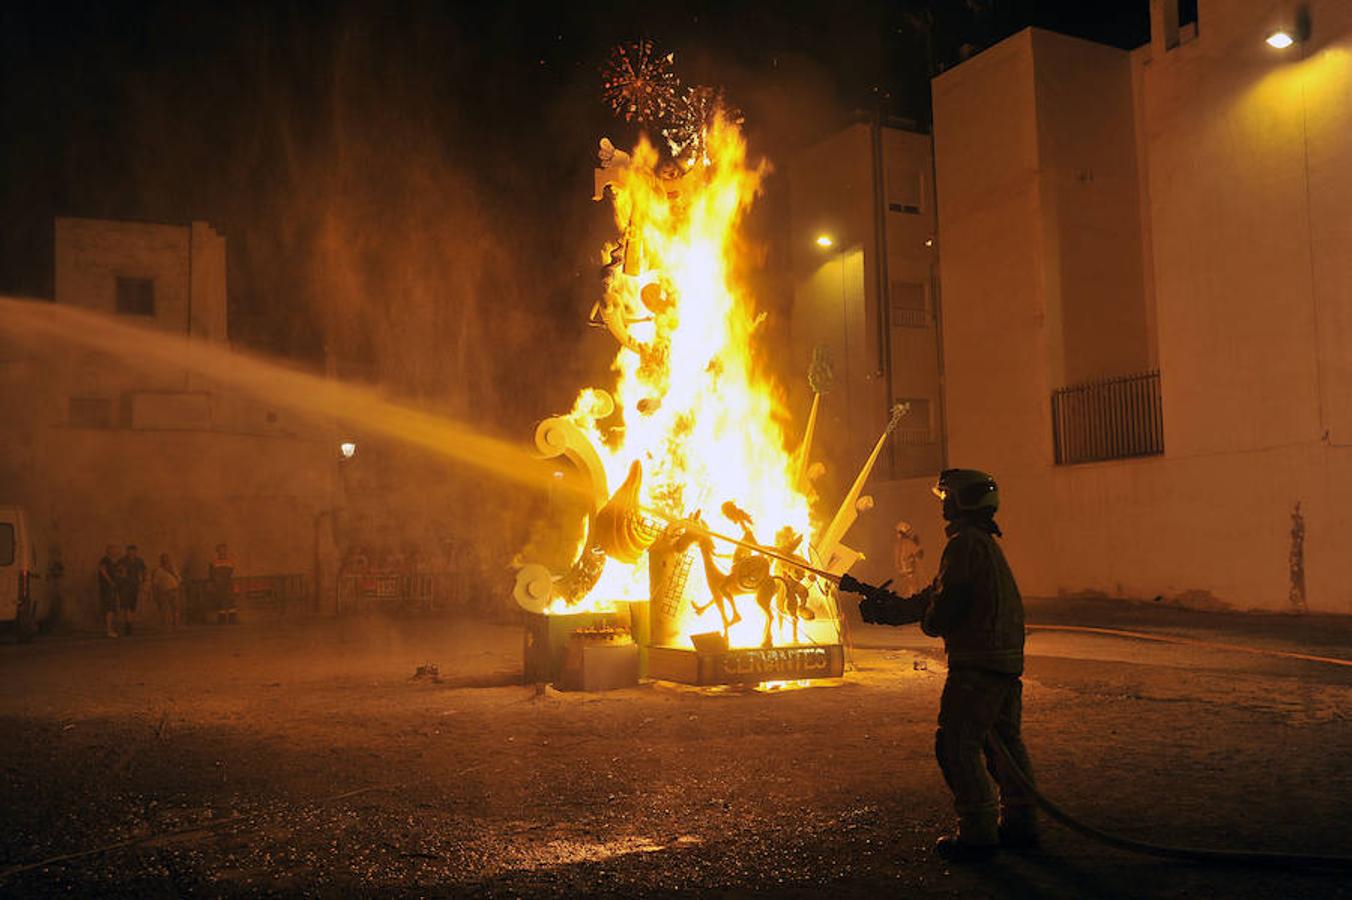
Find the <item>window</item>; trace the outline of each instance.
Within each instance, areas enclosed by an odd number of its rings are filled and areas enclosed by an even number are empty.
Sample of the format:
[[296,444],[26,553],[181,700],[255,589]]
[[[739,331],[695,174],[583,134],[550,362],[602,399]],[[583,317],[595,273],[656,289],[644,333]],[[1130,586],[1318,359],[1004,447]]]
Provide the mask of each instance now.
[[897,398],[896,403],[907,407],[892,438],[896,443],[910,445],[928,444],[933,442],[931,423],[930,401],[926,398]]
[[116,312],[119,314],[154,317],[155,313],[154,281],[150,279],[118,276],[116,280]]
[[1104,379],[1059,389],[1051,392],[1054,462],[1061,465],[1164,454],[1163,425],[1159,371]]
[[112,404],[109,399],[93,397],[71,397],[69,403],[69,425],[76,427],[105,428],[112,427]]
[[921,210],[921,178],[918,172],[894,161],[888,168],[887,179],[887,191],[888,207],[890,211],[912,214],[918,214]]
[[903,327],[926,327],[930,324],[926,300],[926,285],[921,283],[902,281],[893,281],[890,290],[890,303],[891,325]]
[[0,523],[0,566],[9,566],[15,562],[15,530],[12,523]]
[[1192,24],[1195,30],[1199,19],[1198,10],[1198,0],[1179,0],[1178,5],[1178,21],[1180,28]]

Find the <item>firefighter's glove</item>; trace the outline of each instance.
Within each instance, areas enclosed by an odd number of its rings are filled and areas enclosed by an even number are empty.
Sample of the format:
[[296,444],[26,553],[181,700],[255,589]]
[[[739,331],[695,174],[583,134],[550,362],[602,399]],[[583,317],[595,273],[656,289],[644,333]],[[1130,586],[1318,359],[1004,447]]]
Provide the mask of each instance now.
[[880,598],[875,595],[866,595],[859,602],[859,609],[862,621],[866,623],[875,624],[882,624],[882,612]]
[[840,576],[839,586],[839,590],[846,592],[859,594],[867,596],[873,589],[870,586],[862,583],[847,573]]

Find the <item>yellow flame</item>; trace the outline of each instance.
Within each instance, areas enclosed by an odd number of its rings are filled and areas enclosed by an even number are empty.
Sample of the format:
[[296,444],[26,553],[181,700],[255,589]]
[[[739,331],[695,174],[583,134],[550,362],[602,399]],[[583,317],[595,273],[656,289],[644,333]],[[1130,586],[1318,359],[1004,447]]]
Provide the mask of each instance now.
[[[636,277],[615,276],[610,287],[627,313],[629,332],[639,343],[659,349],[654,355],[622,347],[615,358],[614,413],[592,388],[581,391],[571,416],[595,443],[612,489],[622,482],[633,459],[643,465],[643,505],[679,518],[700,511],[712,527],[736,531],[720,514],[720,504],[730,499],[753,516],[758,539],[768,544],[781,527],[790,526],[807,541],[810,537],[809,504],[796,485],[794,461],[778,423],[784,419],[773,384],[754,365],[751,351],[759,319],[750,297],[734,282],[733,265],[738,225],[760,190],[766,167],[748,163],[745,141],[736,127],[718,118],[706,135],[706,159],[678,180],[660,169],[658,151],[645,141],[635,149],[630,164],[618,173],[614,201],[616,224],[629,238],[631,254],[641,248],[642,266]],[[569,611],[592,609],[612,601],[648,599],[647,557],[632,567],[610,560],[601,580],[582,604],[569,607]],[[751,596],[737,598],[742,619],[729,634],[731,646],[759,646],[765,621]],[[716,609],[683,621],[682,634],[723,630]],[[703,591],[703,578],[697,565],[690,584]]]

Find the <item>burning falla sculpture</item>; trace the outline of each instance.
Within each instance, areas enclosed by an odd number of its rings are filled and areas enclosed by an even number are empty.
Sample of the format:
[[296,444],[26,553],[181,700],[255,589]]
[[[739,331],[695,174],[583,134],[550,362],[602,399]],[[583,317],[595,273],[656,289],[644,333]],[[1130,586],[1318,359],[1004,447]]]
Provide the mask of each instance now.
[[[550,614],[607,610],[618,603],[646,603],[652,646],[690,648],[696,635],[718,634],[727,648],[839,645],[840,618],[830,583],[810,570],[842,573],[859,556],[840,542],[866,499],[859,495],[886,436],[885,432],[835,515],[824,528],[813,529],[809,506],[808,454],[823,386],[817,378],[807,431],[795,452],[787,451],[779,423],[784,417],[772,384],[761,375],[752,352],[761,320],[734,281],[736,225],[758,191],[764,168],[749,165],[737,127],[715,115],[699,142],[699,158],[674,163],[644,141],[629,154],[602,140],[593,199],[613,201],[617,234],[602,253],[604,291],[590,318],[618,342],[612,390],[584,389],[569,413],[540,422],[534,439],[542,456],[570,461],[591,489],[585,534],[568,569],[557,574],[538,562],[518,568],[514,597],[528,611]],[[756,529],[773,535],[773,544],[761,544]],[[704,579],[690,577],[697,560]]]

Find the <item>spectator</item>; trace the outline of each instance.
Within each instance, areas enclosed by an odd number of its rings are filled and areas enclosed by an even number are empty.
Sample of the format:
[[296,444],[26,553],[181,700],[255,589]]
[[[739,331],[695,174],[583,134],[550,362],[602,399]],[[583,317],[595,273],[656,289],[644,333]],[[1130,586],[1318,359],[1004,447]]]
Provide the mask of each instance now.
[[97,574],[101,608],[104,614],[108,638],[119,638],[118,621],[121,563],[118,547],[109,543],[105,549],[105,554],[98,563]]
[[147,579],[147,568],[144,560],[139,555],[136,545],[127,545],[125,554],[121,563],[121,575],[119,587],[120,605],[123,615],[123,634],[130,637],[141,590]]
[[163,624],[166,628],[175,629],[181,625],[182,596],[181,591],[181,579],[168,553],[161,553],[159,564],[152,576],[153,595]]
[[216,557],[209,563],[208,575],[215,604],[218,624],[236,623],[237,612],[234,601],[232,580],[236,565],[225,543],[216,545]]

